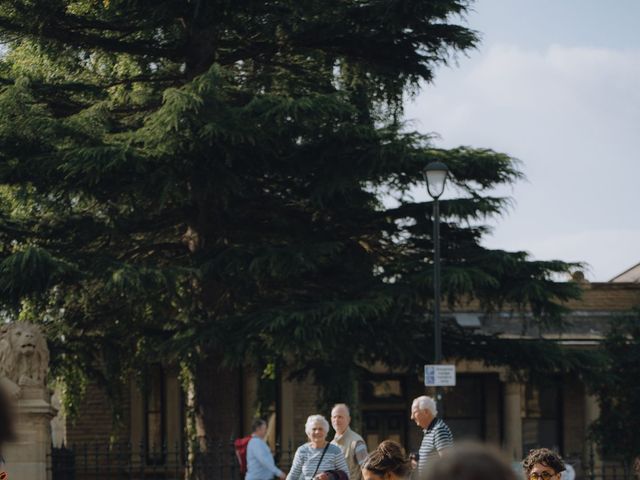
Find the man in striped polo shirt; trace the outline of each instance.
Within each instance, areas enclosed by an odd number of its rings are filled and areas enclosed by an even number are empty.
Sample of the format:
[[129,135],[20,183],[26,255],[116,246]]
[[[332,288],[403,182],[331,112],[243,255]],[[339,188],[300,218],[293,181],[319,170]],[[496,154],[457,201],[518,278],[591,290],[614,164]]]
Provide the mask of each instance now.
[[418,479],[423,477],[430,459],[442,455],[443,451],[453,446],[453,437],[449,428],[443,420],[437,417],[436,403],[431,397],[425,396],[420,396],[413,400],[411,411],[411,418],[419,427],[423,429],[424,435],[419,451],[418,466]]

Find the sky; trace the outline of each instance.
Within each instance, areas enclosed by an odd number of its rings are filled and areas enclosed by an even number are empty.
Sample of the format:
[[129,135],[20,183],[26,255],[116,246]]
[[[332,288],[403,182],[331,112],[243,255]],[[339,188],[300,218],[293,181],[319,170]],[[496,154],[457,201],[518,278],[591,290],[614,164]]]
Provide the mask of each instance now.
[[434,83],[426,86],[417,97],[406,105],[406,116],[418,131],[438,133],[437,147],[469,146],[487,148],[506,153],[518,159],[526,178],[504,192],[513,198],[515,204],[506,214],[489,222],[495,229],[483,244],[490,248],[528,251],[534,259],[586,262],[585,276],[589,281],[607,281],[640,261],[640,39],[640,0],[479,0],[466,17],[466,25],[482,34],[482,45],[450,66],[437,69]]

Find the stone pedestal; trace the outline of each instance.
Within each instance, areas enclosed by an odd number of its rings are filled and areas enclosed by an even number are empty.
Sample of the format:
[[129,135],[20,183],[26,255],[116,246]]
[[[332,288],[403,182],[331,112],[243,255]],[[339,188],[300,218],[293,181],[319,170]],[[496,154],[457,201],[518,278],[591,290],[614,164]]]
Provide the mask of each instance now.
[[9,478],[18,479],[41,480],[51,480],[51,432],[50,421],[56,415],[56,410],[51,406],[49,393],[45,388],[38,386],[23,386],[20,397],[16,402],[16,428],[17,436],[16,441],[5,445],[3,451],[6,462],[4,469],[8,474]]

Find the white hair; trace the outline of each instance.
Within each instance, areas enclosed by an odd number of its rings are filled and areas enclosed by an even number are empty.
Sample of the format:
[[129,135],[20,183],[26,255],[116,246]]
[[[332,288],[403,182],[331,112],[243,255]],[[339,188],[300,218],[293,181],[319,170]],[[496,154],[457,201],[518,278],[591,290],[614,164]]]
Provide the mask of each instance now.
[[325,417],[319,414],[310,415],[307,419],[305,426],[305,432],[307,436],[311,436],[311,431],[314,425],[321,424],[326,433],[330,432],[329,431],[329,424]]
[[347,404],[343,403],[338,403],[333,406],[331,412],[333,416],[333,410],[335,410],[337,408],[344,408],[346,411],[348,416],[350,417],[350,410]]
[[424,395],[413,400],[412,406],[417,405],[418,409],[423,410],[429,410],[435,418],[437,415],[437,410],[436,403],[433,398],[428,396]]

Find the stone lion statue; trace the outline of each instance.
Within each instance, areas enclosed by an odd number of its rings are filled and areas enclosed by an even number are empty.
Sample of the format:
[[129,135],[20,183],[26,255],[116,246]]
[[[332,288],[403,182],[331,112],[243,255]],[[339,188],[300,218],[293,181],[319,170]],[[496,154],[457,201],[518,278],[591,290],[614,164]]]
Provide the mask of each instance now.
[[0,326],[0,377],[14,395],[18,394],[21,386],[45,386],[49,360],[49,352],[46,341],[39,328],[34,324],[23,322],[17,322]]

